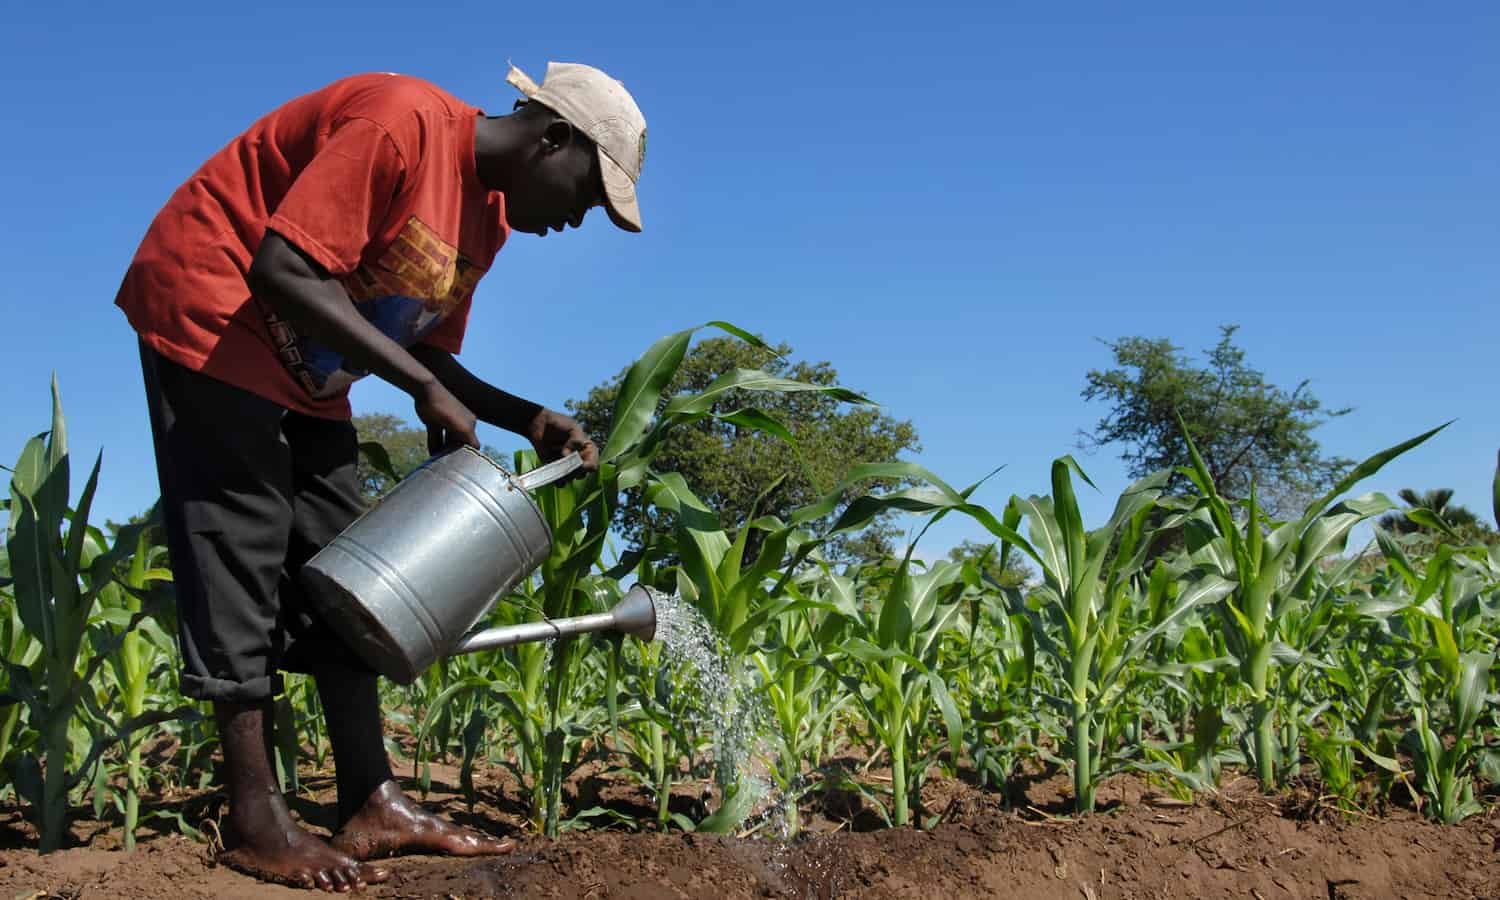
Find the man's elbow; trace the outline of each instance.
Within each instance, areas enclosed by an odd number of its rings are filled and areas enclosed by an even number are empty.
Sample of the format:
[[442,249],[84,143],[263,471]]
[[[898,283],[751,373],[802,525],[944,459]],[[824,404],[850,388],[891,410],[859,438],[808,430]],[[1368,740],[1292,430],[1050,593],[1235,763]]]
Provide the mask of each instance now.
[[297,301],[303,292],[298,290],[299,282],[313,276],[288,243],[269,231],[254,256],[246,275],[246,281],[251,293],[278,314],[291,319],[298,319],[299,307]]

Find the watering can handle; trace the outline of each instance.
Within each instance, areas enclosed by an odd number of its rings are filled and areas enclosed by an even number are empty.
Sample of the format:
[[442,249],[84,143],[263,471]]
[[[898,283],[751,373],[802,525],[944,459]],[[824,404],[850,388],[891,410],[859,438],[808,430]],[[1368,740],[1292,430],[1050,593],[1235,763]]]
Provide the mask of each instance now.
[[566,455],[550,463],[538,467],[517,477],[516,481],[521,489],[529,492],[563,478],[578,469],[584,461],[577,452]]

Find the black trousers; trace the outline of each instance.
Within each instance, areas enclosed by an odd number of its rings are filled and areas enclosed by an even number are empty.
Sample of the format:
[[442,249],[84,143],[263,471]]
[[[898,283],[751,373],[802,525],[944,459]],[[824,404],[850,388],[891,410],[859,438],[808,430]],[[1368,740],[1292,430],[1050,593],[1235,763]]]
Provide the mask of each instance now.
[[141,355],[161,489],[161,505],[173,570],[179,618],[183,694],[196,699],[250,703],[266,700],[282,690],[278,670],[308,672],[325,664],[370,670],[318,615],[297,584],[298,569],[365,510],[356,473],[358,439],[352,423],[305,416],[244,390],[193,371],[164,358],[142,343]]

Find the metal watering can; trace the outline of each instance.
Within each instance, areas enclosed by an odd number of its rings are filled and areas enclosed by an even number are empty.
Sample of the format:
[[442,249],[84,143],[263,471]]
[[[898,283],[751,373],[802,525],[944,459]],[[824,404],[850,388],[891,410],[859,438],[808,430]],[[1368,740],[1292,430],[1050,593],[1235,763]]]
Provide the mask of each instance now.
[[465,447],[431,459],[413,472],[302,567],[301,578],[325,619],[375,671],[405,685],[440,657],[593,631],[613,630],[651,641],[656,627],[656,591],[636,584],[610,612],[469,632],[495,601],[541,565],[552,549],[552,534],[530,491],[572,474],[583,462],[575,453],[516,477],[476,449]]

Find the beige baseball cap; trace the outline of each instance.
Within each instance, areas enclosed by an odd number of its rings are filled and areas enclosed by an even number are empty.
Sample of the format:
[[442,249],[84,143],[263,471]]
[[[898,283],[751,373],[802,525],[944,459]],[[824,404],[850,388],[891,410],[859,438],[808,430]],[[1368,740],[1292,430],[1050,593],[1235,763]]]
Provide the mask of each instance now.
[[620,228],[634,232],[642,231],[636,186],[646,153],[646,122],[636,103],[621,83],[598,69],[582,64],[550,62],[540,86],[516,66],[510,65],[507,81],[527,97],[551,109],[596,143],[610,218]]

